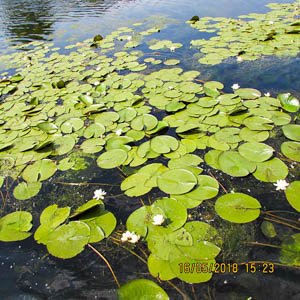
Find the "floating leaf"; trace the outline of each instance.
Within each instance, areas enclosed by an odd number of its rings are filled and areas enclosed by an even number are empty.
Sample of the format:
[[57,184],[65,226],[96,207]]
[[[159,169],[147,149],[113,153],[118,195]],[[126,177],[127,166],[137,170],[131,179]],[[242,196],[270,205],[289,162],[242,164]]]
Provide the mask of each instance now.
[[47,248],[50,254],[59,258],[68,259],[66,258],[71,258],[83,251],[85,245],[88,243],[90,235],[90,229],[88,225],[83,222],[77,221],[73,221],[69,223],[59,227],[49,234],[47,242]]
[[157,183],[159,188],[164,192],[168,194],[183,194],[188,192],[192,190],[197,183],[197,179],[193,173],[187,170],[183,169],[173,169],[163,173],[162,175],[158,177]]
[[299,212],[300,212],[300,202],[299,197],[300,185],[300,181],[293,181],[295,182],[291,182],[285,191],[285,194],[287,199],[289,203],[293,208]]
[[174,151],[178,148],[179,144],[177,140],[173,137],[165,135],[159,135],[161,136],[154,137],[150,142],[150,146],[152,150],[158,153],[169,153],[170,151]]
[[251,161],[256,162],[262,162],[267,160],[272,157],[274,150],[273,148],[267,145],[262,143],[252,142],[242,144],[238,149],[238,152],[245,158]]
[[219,158],[218,162],[222,171],[232,176],[239,177],[247,176],[248,174],[253,172],[256,168],[256,164],[248,160],[242,156],[236,151],[224,151],[219,157]]
[[37,195],[39,192],[42,186],[43,185],[39,182],[31,182],[25,183],[27,182],[21,182],[23,183],[19,183],[15,188],[13,192],[14,197],[19,200],[26,200],[31,198]]
[[290,142],[285,142],[281,144],[281,151],[284,155],[290,159],[294,160],[295,161],[300,162],[300,143],[298,142],[294,142],[288,141]]
[[[22,174],[22,176],[27,182],[31,182],[42,181],[47,179],[51,177],[56,171],[57,170],[55,162],[51,160],[47,159],[42,159],[44,160],[37,161],[33,164],[26,167]],[[22,187],[25,188],[24,184]]]
[[97,163],[100,168],[107,169],[111,169],[117,167],[121,165],[126,161],[127,157],[127,152],[121,149],[112,149],[100,155],[97,160]]
[[272,223],[268,221],[263,221],[261,225],[261,229],[263,233],[266,237],[273,238],[277,235],[275,228],[273,224],[274,223]]
[[259,217],[261,205],[255,198],[242,193],[231,193],[222,196],[218,198],[215,204],[215,208],[216,212],[220,215],[220,217],[226,220],[236,223],[245,223],[250,222]]
[[281,246],[280,261],[285,264],[293,266],[300,266],[300,233],[298,233],[292,235],[284,240]]
[[271,158],[273,159],[264,162],[258,163],[257,164],[257,168],[255,172],[253,174],[256,179],[266,182],[275,182],[278,180],[286,178],[288,174],[288,168],[282,161],[277,158]]
[[290,139],[296,141],[300,141],[300,125],[293,124],[289,124],[282,127],[282,130],[285,136]]
[[136,279],[127,283],[121,287],[118,291],[118,296],[120,300],[125,300],[130,299],[134,300],[147,299],[151,299],[168,300],[169,298],[166,292],[160,287],[155,283],[149,280],[143,279]]
[[32,222],[32,215],[28,212],[22,211],[18,211],[5,215],[4,217],[0,218],[0,241],[8,242],[12,241],[16,241],[23,240],[27,238],[32,234],[27,232],[32,228],[31,220]]

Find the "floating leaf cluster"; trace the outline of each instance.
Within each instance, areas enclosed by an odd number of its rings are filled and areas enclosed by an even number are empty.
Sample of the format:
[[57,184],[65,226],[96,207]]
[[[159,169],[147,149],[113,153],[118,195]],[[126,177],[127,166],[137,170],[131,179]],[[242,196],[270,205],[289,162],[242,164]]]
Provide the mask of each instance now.
[[[62,55],[49,44],[35,42],[28,45],[33,49],[4,56],[8,66],[16,68],[15,75],[0,79],[0,189],[8,176],[19,180],[12,193],[17,200],[26,200],[38,195],[44,182],[55,176],[58,171],[78,170],[86,167],[81,157],[92,157],[100,169],[128,169],[130,174],[123,179],[120,188],[127,197],[142,197],[154,189],[163,195],[150,205],[144,205],[133,212],[126,221],[127,229],[139,235],[147,244],[149,252],[148,267],[151,274],[163,280],[178,278],[189,283],[205,282],[211,278],[213,272],[180,273],[179,264],[184,261],[191,263],[214,263],[222,245],[217,229],[202,221],[188,221],[187,209],[197,208],[203,201],[215,198],[214,209],[222,219],[235,223],[247,223],[259,218],[262,206],[258,199],[239,191],[219,196],[220,183],[206,170],[210,167],[232,177],[251,177],[267,185],[288,178],[290,164],[300,162],[300,128],[293,117],[300,110],[299,100],[287,93],[272,97],[252,88],[235,88],[232,93],[225,93],[222,82],[199,80],[200,72],[174,67],[181,61],[172,57],[164,61],[164,68],[155,67],[163,61],[129,48],[139,47],[143,37],[159,31],[158,27],[139,32],[127,27],[122,27],[105,37],[99,36],[75,45],[66,46]],[[215,64],[230,56],[238,56],[244,59],[256,59],[262,54],[298,54],[297,43],[286,43],[288,39],[299,39],[297,22],[293,22],[295,4],[272,6],[273,10],[264,18],[260,15],[248,15],[256,21],[241,21],[206,18],[192,21],[192,26],[208,32],[217,29],[219,36],[206,41],[197,41],[192,44],[204,46],[203,53],[209,53],[199,62]],[[108,237],[115,229],[117,221],[113,214],[105,210],[103,201],[94,199],[81,206],[71,215],[71,207],[60,208],[55,204],[48,207],[40,214],[40,225],[34,235],[35,241],[45,245],[52,255],[62,258],[70,258],[80,253],[88,243],[96,243]],[[22,211],[9,214],[0,219],[0,241],[22,240],[30,235],[31,214]],[[289,204],[299,213],[299,181],[290,182],[284,193]],[[150,42],[150,50],[174,50],[184,45],[166,40]],[[298,247],[298,236],[294,235],[292,242],[286,242],[282,249],[282,261],[293,264],[293,257],[286,257],[289,250]],[[124,299],[140,286],[141,281],[131,283],[118,292]],[[153,218],[158,215],[164,218],[163,224],[153,224]],[[146,294],[151,293],[152,283],[143,282]],[[275,233],[265,223],[263,231],[271,236]],[[278,148],[270,139],[275,137],[283,141]],[[159,289],[154,293],[164,299],[165,295]],[[250,40],[245,44],[243,33]],[[270,25],[270,18],[277,19]],[[266,25],[272,34],[265,30]],[[261,39],[263,33],[267,38]]]
[[299,0],[291,4],[277,4],[273,3],[266,5],[272,10],[265,14],[260,14],[254,13],[247,15],[242,15],[237,19],[217,17],[205,17],[201,18],[197,21],[188,21],[192,27],[198,30],[202,33],[217,33],[208,40],[204,39],[192,40],[191,45],[199,48],[203,56],[198,60],[202,64],[216,65],[231,57],[236,57],[238,62],[245,60],[255,60],[265,55],[275,55],[280,57],[287,56],[295,56],[299,53],[300,37],[300,23],[298,18],[299,12]]

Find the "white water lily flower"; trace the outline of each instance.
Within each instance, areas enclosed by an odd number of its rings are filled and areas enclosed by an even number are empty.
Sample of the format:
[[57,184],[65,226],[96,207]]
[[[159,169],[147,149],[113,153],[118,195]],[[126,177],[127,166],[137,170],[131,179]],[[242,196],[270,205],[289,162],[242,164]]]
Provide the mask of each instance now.
[[171,45],[170,50],[171,52],[175,52],[176,47],[172,46]]
[[264,92],[264,96],[269,97],[271,96],[269,92],[265,93]]
[[122,234],[121,241],[124,242],[129,241],[127,242],[133,243],[137,243],[140,238],[141,237],[133,232],[127,231],[126,232]]
[[122,134],[122,129],[117,129],[119,130],[116,130],[115,134],[119,136]]
[[128,243],[129,242],[134,244],[138,242],[140,238],[140,236],[134,233],[132,233],[131,239],[128,239]]
[[273,184],[276,186],[276,190],[286,190],[286,189],[289,185],[289,183],[285,180],[277,180],[277,182]]
[[97,66],[96,71],[98,71],[102,68],[98,67]]
[[243,60],[243,58],[241,56],[237,56],[237,60],[236,58],[237,62],[242,62]]
[[94,199],[101,200],[99,199],[103,200],[105,195],[106,195],[106,192],[104,190],[100,189],[94,191],[94,195],[93,199]]
[[121,241],[124,242],[128,241],[129,237],[130,239],[132,235],[131,232],[127,231],[126,232],[122,234]]
[[275,23],[273,21],[269,21],[270,26],[271,25]]
[[163,215],[159,214],[153,216],[153,220],[152,224],[155,225],[159,225],[163,224],[163,223],[165,220]]
[[237,83],[234,84],[230,87],[234,90],[236,90],[240,88],[239,84]]
[[92,84],[96,86],[100,84],[100,82],[98,81],[97,81]]
[[128,36],[127,39],[129,41],[133,40],[132,39],[132,36]]

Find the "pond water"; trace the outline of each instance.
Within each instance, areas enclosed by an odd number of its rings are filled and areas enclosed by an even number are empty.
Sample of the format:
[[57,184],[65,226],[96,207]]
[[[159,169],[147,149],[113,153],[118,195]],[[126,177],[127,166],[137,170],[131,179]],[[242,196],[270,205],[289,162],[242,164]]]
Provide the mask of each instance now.
[[[274,94],[290,92],[300,98],[300,61],[299,54],[295,57],[265,57],[261,59],[238,64],[234,61],[228,61],[214,66],[197,64],[196,50],[189,47],[189,40],[211,37],[211,33],[200,33],[184,22],[196,14],[200,17],[227,17],[236,18],[241,15],[252,13],[264,13],[270,11],[265,5],[274,1],[262,0],[193,0],[180,1],[172,0],[126,0],[98,1],[0,0],[0,72],[5,69],[5,63],[1,62],[1,55],[22,51],[21,46],[33,41],[45,41],[54,43],[61,53],[69,53],[62,47],[76,43],[100,34],[104,36],[122,26],[130,26],[134,23],[145,21],[162,25],[162,31],[153,34],[152,38],[167,39],[181,43],[185,46],[172,53],[166,53],[167,57],[180,59],[183,68],[201,71],[200,79],[205,81],[210,80],[223,82],[225,92],[231,92],[231,85],[238,82],[242,87],[250,87]],[[58,259],[48,254],[44,246],[38,245],[32,237],[20,242],[6,243],[0,242],[0,299],[116,299],[116,285],[105,264],[91,251],[87,249],[75,258],[68,260]],[[39,215],[35,211],[40,212],[55,199],[60,206],[77,206],[93,196],[94,191],[99,185],[69,186],[57,182],[101,182],[108,195],[105,202],[106,208],[114,213],[123,225],[132,211],[140,206],[139,201],[126,197],[119,189],[122,178],[119,173],[108,170],[99,170],[92,156],[89,160],[78,162],[89,167],[78,166],[79,171],[59,172],[44,184],[41,191],[31,204],[24,202],[15,204],[13,197],[8,197],[1,210],[3,215],[12,211],[16,208],[32,212],[36,220]],[[226,272],[214,275],[211,281],[194,286],[174,281],[192,299],[300,299],[300,271],[296,268],[275,266],[275,272],[266,274],[259,270],[253,273],[246,272],[245,268],[236,274]],[[272,261],[278,258],[279,250],[250,244],[255,242],[270,243],[269,239],[262,234],[259,228],[261,221],[250,225],[221,225],[221,221],[217,218],[212,220],[213,224],[220,225],[224,236],[230,231],[230,239],[219,261]],[[151,278],[147,268],[128,252],[112,243],[103,241],[102,252],[109,261],[122,284],[134,278]],[[283,204],[276,192],[267,190],[254,179],[224,176],[219,172],[214,172],[218,181],[228,187],[239,186],[241,192],[251,190],[253,196],[262,199],[264,209],[292,211],[287,202]],[[192,220],[202,218],[210,221],[208,212],[214,209],[208,204],[192,211]],[[171,299],[183,299],[171,286],[163,284]],[[278,235],[283,237],[293,233],[292,228],[278,228]],[[136,49],[151,53],[147,45],[143,44]],[[294,181],[299,177],[299,170],[291,175]],[[291,213],[295,223],[299,228],[299,220]],[[161,196],[161,191],[156,191],[150,196]],[[279,146],[279,140],[273,140],[272,145]],[[293,1],[275,1],[279,3],[290,3]],[[212,172],[212,168],[206,168],[205,172]]]

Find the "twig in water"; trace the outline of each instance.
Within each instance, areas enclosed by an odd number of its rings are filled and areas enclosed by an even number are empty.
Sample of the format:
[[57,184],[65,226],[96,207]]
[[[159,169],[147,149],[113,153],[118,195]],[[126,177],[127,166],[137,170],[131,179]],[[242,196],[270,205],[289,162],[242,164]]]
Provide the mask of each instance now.
[[213,174],[209,171],[208,174],[212,176],[219,184],[222,188],[225,193],[229,193],[228,192],[225,187],[221,184]]
[[88,247],[92,249],[93,253],[94,252],[105,262],[109,269],[118,287],[119,289],[120,287],[120,285],[118,280],[111,266],[105,257],[96,249],[92,246],[92,245],[88,244]]

